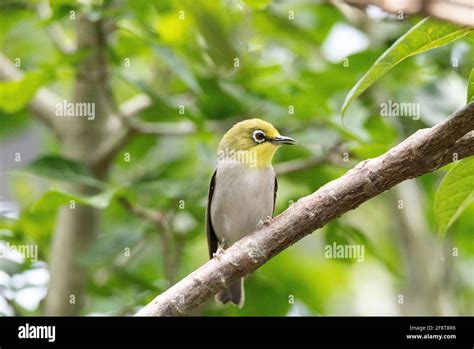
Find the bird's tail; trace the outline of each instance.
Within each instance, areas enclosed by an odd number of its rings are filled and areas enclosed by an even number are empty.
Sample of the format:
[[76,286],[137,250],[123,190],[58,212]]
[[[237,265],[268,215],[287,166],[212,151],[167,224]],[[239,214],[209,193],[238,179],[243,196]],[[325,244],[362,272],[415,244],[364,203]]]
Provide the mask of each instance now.
[[232,284],[227,288],[217,294],[215,298],[216,302],[223,304],[230,302],[242,309],[245,299],[244,281],[243,277]]

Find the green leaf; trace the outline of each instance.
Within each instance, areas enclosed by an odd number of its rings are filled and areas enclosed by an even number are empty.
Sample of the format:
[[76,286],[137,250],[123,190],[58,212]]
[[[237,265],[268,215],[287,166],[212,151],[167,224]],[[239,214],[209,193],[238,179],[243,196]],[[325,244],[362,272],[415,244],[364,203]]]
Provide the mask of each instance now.
[[46,82],[46,76],[42,72],[36,71],[31,71],[24,74],[21,79],[9,81],[0,81],[0,109],[8,113],[14,113],[24,108],[29,101],[33,98],[38,88]]
[[467,27],[463,27],[450,23],[437,21],[428,17],[418,23],[402,36],[388,49],[382,54],[350,91],[346,97],[340,112],[344,114],[350,104],[354,100],[382,76],[395,66],[407,58],[441,46],[446,45],[470,33],[474,29]]
[[70,205],[73,201],[75,205],[80,204],[90,206],[99,209],[106,209],[120,188],[116,187],[104,191],[96,195],[90,196],[85,196],[71,193],[61,190],[55,189],[48,191],[33,205],[32,210],[33,212],[38,211],[52,211],[63,205]]
[[436,193],[434,203],[434,210],[436,218],[438,222],[440,238],[441,241],[447,230],[454,222],[468,205],[474,200],[474,157],[470,157],[457,163],[451,168],[443,179]]
[[22,171],[50,179],[63,181],[83,184],[98,188],[104,187],[104,183],[94,177],[87,167],[80,163],[57,156],[45,156],[31,162],[20,171]]
[[467,96],[467,104],[473,101],[474,101],[474,67],[471,71],[468,81]]
[[271,0],[243,0],[244,3],[251,8],[255,10],[262,10],[266,8],[271,2]]

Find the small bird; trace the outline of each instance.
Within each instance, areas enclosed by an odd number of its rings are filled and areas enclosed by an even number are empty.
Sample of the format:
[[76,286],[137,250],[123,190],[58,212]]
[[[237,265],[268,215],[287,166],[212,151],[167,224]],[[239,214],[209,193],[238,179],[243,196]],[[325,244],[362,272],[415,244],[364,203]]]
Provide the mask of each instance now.
[[[274,170],[271,163],[276,150],[283,144],[296,144],[295,140],[289,137],[281,136],[272,124],[260,119],[248,119],[234,125],[223,137],[219,145],[217,167],[212,177],[210,185],[206,215],[206,229],[210,259],[217,257],[226,249],[246,235],[262,227],[273,215],[278,185]],[[241,308],[245,300],[243,277],[216,295],[216,302],[224,304],[230,302]]]

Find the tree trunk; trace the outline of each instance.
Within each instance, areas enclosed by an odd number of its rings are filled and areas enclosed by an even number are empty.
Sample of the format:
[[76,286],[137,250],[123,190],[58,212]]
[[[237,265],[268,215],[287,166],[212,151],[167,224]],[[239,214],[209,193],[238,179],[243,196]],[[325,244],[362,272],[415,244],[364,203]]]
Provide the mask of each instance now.
[[[105,46],[103,28],[101,20],[94,21],[81,14],[77,20],[77,33],[78,49],[87,53],[86,57],[80,62],[77,70],[72,102],[77,103],[94,103],[95,109],[95,120],[88,120],[87,116],[62,117],[58,121],[61,137],[61,150],[64,156],[88,165],[95,151],[105,137],[108,123],[111,113],[107,90],[107,76]],[[65,207],[60,209],[53,239],[50,261],[50,281],[45,306],[45,315],[76,315],[84,304],[83,291],[86,273],[85,268],[79,264],[78,258],[81,254],[95,239],[98,233],[99,220],[100,212],[94,208],[76,205],[75,208]],[[80,185],[71,185],[69,189],[80,194],[90,195],[94,193],[93,189]],[[97,177],[102,179],[106,177],[108,168],[106,163],[101,166],[91,169]]]

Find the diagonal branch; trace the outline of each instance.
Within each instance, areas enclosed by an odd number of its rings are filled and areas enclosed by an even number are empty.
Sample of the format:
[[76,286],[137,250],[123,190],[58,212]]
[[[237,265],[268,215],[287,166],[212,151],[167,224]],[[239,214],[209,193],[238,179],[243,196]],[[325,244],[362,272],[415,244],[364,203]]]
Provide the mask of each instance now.
[[161,233],[160,235],[165,275],[170,284],[175,283],[177,262],[178,256],[178,252],[173,244],[174,238],[170,223],[165,214],[157,209],[151,209],[134,204],[124,197],[119,198],[119,203],[127,210],[139,218],[151,223],[158,227]]
[[119,111],[119,115],[124,123],[126,124],[131,131],[141,134],[158,135],[187,135],[195,132],[196,130],[195,124],[189,121],[175,122],[150,122],[142,121],[137,118],[138,114],[152,105],[152,98],[145,94],[138,94],[122,104]]
[[156,225],[164,229],[168,227],[168,223],[164,214],[160,211],[156,209],[151,210],[151,209],[140,206],[133,203],[124,197],[120,197],[119,202],[124,208],[139,218]]
[[337,162],[336,158],[341,150],[342,143],[339,142],[327,150],[325,154],[317,157],[313,157],[305,159],[301,159],[291,160],[281,163],[275,165],[274,168],[276,175],[285,175],[296,172],[301,171],[308,170],[326,163],[331,163],[338,166],[341,166],[340,162]]
[[172,122],[145,122],[138,119],[138,115],[143,111],[152,106],[152,100],[147,94],[138,94],[123,103],[115,112],[117,119],[114,128],[107,139],[103,142],[90,161],[92,167],[100,166],[111,161],[116,154],[132,140],[134,136],[139,135],[164,136],[182,136],[194,133],[196,130],[195,124],[190,121]]
[[157,297],[135,315],[142,316],[161,316],[184,315],[236,280],[256,270],[270,259],[305,236],[320,228],[332,220],[407,179],[417,177],[437,169],[455,160],[474,155],[474,101],[453,114],[451,118],[429,129],[420,130],[381,156],[363,161],[341,177],[328,183],[312,194],[302,198],[281,214],[268,226],[245,237],[225,251],[218,259],[214,258]]
[[131,118],[126,121],[129,128],[138,133],[144,135],[155,135],[176,136],[180,136],[185,135],[192,134],[196,132],[196,128],[193,122],[189,121],[173,122],[150,122],[140,121],[136,119]]

